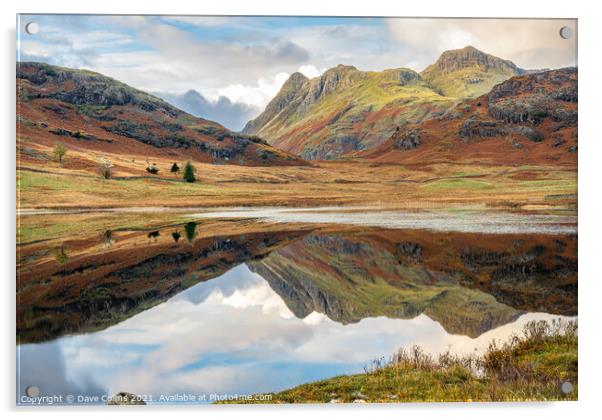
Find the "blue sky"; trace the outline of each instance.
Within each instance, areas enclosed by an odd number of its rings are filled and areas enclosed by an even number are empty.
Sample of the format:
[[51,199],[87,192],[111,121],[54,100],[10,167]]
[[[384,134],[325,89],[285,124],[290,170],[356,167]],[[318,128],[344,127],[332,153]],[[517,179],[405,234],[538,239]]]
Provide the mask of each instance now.
[[[301,71],[309,77],[316,77],[325,70],[338,64],[353,65],[362,70],[381,70],[386,68],[409,67],[419,71],[437,59],[442,50],[472,45],[486,52],[508,59],[525,68],[550,68],[576,65],[576,40],[563,40],[557,34],[561,26],[575,27],[575,21],[530,20],[438,19],[282,17],[124,16],[20,15],[17,58],[97,71],[149,92],[178,95],[194,88],[213,104],[224,98],[240,109],[245,109],[244,119],[259,113],[293,71]],[[23,29],[32,19],[41,27],[37,34],[29,35]]]

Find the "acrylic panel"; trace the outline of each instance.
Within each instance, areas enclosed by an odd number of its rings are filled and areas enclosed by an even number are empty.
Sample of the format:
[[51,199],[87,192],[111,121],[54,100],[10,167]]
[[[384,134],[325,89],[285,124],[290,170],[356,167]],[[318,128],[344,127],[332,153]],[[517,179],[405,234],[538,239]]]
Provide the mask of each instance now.
[[331,17],[43,15],[17,16],[17,141],[16,380],[18,405],[419,402],[458,401],[576,400],[578,395],[577,322],[577,183],[578,119],[577,20],[546,19]]

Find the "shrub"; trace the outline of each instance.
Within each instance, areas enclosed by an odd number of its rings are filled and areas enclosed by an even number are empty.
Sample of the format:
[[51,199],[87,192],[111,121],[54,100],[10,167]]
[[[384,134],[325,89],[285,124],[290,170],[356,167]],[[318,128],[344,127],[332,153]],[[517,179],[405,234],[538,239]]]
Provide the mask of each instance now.
[[60,144],[57,144],[53,150],[53,153],[56,159],[61,164],[67,152],[67,150],[65,146],[59,143]]
[[177,164],[177,163],[174,162],[170,170],[172,172],[170,173],[177,174],[179,172],[180,168]]
[[195,173],[195,169],[191,162],[189,161],[185,164],[184,173],[183,177],[186,182],[190,182],[191,183],[196,181]]

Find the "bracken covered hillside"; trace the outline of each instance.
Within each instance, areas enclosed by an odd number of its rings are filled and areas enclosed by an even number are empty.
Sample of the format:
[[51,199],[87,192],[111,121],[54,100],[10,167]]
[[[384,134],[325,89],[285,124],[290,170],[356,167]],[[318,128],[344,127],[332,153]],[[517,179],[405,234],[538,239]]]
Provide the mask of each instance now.
[[242,165],[302,165],[306,163],[290,154],[275,149],[256,136],[244,135],[232,132],[217,123],[190,115],[172,106],[160,99],[115,80],[94,72],[57,67],[41,63],[22,62],[17,64],[17,78],[18,100],[17,106],[19,153],[18,158],[21,163],[42,164],[48,157],[50,148],[59,142],[86,155],[79,163],[79,167],[96,164],[94,155],[106,153],[152,157],[159,156],[218,163],[232,163]]
[[397,128],[393,136],[380,147],[362,155],[376,160],[403,163],[421,163],[453,162],[505,164],[556,164],[576,166],[578,137],[577,122],[578,95],[577,86],[578,72],[576,68],[566,68],[514,77],[496,86],[487,94],[458,105],[444,116],[417,124],[408,124]]

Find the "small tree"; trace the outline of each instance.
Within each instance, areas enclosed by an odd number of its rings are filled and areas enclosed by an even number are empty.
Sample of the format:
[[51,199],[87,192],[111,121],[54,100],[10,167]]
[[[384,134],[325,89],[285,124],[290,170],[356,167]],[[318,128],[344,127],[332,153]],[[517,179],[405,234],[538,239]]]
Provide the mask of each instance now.
[[112,165],[109,159],[103,159],[100,164],[99,169],[99,171],[101,175],[104,179],[110,179],[112,175]]
[[63,144],[59,143],[54,147],[53,152],[54,155],[59,164],[62,164],[64,158],[67,152],[66,148]]
[[176,174],[180,171],[180,167],[174,162],[170,170],[174,175],[178,175]]
[[195,169],[191,162],[189,161],[185,164],[184,173],[183,177],[186,182],[188,182],[192,183],[196,181],[195,173]]

